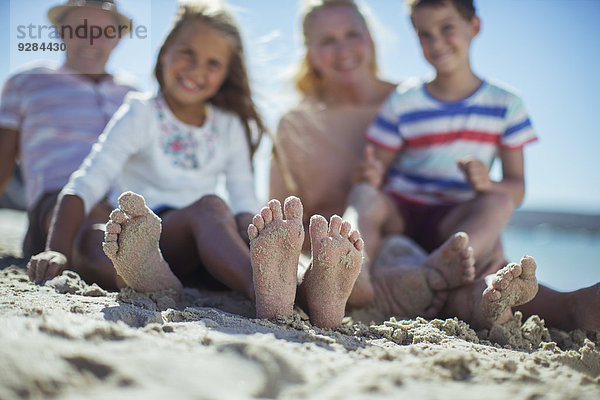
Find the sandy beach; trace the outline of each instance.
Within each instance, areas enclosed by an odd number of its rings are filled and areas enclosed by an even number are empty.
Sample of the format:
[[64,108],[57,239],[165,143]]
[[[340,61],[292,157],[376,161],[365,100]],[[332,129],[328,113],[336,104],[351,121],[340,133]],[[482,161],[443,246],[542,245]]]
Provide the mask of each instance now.
[[255,320],[253,304],[231,292],[211,292],[188,288],[183,302],[177,303],[164,293],[140,294],[128,289],[115,293],[85,283],[75,273],[67,272],[39,287],[29,282],[19,250],[26,218],[22,212],[0,209],[0,399],[32,399],[45,398],[68,399],[134,399],[368,399],[391,398],[440,399],[600,399],[600,333],[549,331],[536,316],[522,322],[519,313],[512,324],[487,331],[476,332],[463,322],[455,319],[426,321],[391,319],[381,324],[358,322],[348,318],[340,329],[328,330],[313,327],[301,310],[287,320]]

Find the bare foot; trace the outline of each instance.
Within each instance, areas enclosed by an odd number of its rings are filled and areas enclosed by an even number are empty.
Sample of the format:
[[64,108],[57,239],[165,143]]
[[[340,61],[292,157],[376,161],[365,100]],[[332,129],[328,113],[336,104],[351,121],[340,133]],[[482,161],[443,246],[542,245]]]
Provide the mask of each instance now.
[[311,240],[312,265],[306,273],[302,284],[305,292],[309,315],[314,325],[325,328],[331,328],[339,326],[344,316],[346,303],[361,269],[363,242],[357,230],[351,230],[350,222],[344,221],[337,215],[332,216],[329,225],[324,217],[315,214],[311,219],[309,228]]
[[304,238],[304,231],[302,223],[303,207],[299,198],[291,196],[284,201],[284,218],[280,202],[276,200],[272,200],[253,219],[253,223],[248,228],[256,303],[256,312],[257,318],[273,318],[277,316],[288,316],[292,314],[296,294],[298,262]]
[[532,300],[538,292],[538,285],[535,274],[536,268],[536,264],[533,258],[525,255],[521,260],[520,264],[512,263],[509,264],[496,273],[491,282],[482,294],[481,309],[482,325],[487,326],[505,323],[513,318],[511,307],[524,304]]
[[159,248],[159,241],[161,230],[161,220],[145,204],[144,197],[132,192],[125,192],[118,199],[120,208],[112,211],[106,227],[105,240],[102,245],[105,253],[113,263],[118,275],[122,277],[126,284],[137,291],[148,292],[171,289],[181,295],[183,287],[179,280],[173,273],[164,259]]
[[430,318],[436,316],[442,308],[448,296],[448,290],[454,289],[467,282],[473,281],[475,274],[475,260],[473,254],[473,249],[469,245],[469,236],[464,232],[459,232],[452,236],[425,259],[422,265],[426,272],[427,279],[430,289],[435,292],[431,305],[425,312],[425,316]]

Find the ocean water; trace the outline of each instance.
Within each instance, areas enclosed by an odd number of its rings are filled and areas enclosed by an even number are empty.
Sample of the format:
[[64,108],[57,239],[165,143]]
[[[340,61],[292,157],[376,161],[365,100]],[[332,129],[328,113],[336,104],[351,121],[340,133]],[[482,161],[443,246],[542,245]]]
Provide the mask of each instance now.
[[585,230],[559,229],[544,225],[533,228],[527,228],[512,226],[507,227],[502,235],[504,250],[509,261],[517,262],[524,255],[529,255],[535,258],[538,267],[537,272],[538,281],[554,289],[562,291],[569,291],[592,285],[600,281],[600,233]]

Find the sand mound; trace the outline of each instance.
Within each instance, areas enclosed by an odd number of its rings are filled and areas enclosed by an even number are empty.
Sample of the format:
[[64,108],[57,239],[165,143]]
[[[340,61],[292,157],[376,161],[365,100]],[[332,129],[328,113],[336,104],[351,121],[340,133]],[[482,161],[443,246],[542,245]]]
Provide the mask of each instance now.
[[511,325],[477,333],[460,320],[389,320],[378,326],[348,320],[337,331],[314,328],[300,309],[290,318],[278,320],[256,320],[252,303],[232,293],[208,292],[186,289],[183,302],[176,303],[171,293],[140,294],[128,289],[115,294],[85,283],[74,272],[67,272],[42,286],[31,285],[23,268],[13,266],[0,270],[0,369],[0,399],[28,398],[110,398],[245,399],[260,398],[297,399],[428,398],[503,399],[564,398],[597,399],[600,394],[600,332],[586,336],[583,332],[548,331],[536,316],[522,322],[519,314]]

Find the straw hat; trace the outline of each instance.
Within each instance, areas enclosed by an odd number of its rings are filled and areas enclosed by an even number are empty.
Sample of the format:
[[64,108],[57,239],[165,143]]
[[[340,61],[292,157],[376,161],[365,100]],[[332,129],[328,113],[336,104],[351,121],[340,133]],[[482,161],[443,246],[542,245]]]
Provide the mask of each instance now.
[[70,10],[77,7],[90,7],[104,10],[113,13],[118,22],[118,26],[126,26],[128,29],[130,25],[130,19],[125,16],[118,11],[114,0],[68,0],[66,4],[53,7],[48,10],[47,17],[53,25],[58,26],[65,13]]

